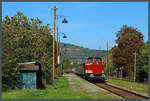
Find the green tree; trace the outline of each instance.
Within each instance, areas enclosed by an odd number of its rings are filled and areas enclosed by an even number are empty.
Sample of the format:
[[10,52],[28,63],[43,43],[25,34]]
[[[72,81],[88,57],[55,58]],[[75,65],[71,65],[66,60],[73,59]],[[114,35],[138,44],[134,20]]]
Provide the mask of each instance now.
[[[123,68],[124,74],[126,74],[128,76],[133,77],[133,75],[132,75],[134,71],[134,52],[139,53],[140,48],[142,47],[144,43],[143,38],[143,37],[142,33],[138,31],[139,30],[125,25],[116,33],[117,38],[116,43],[117,41],[117,46],[113,47],[112,58],[113,64],[116,69],[117,67],[119,71],[122,66]],[[138,59],[138,56],[137,57]]]
[[63,69],[68,69],[71,68],[69,69],[73,68],[73,62],[68,59],[69,58],[64,58],[62,62],[63,64]]
[[108,62],[109,66],[108,64],[109,68],[106,68],[106,60],[107,56],[103,57],[102,60],[104,64],[103,67],[104,65],[104,70],[105,72],[110,71],[110,75],[113,75],[113,72],[115,68],[114,67],[113,63],[112,62],[112,57],[111,59],[112,55],[112,49],[108,51]]
[[5,87],[5,89],[9,82],[8,81],[12,78],[19,74],[19,69],[17,65],[17,63],[20,63],[32,61],[39,61],[43,64],[42,65],[43,76],[50,75],[48,74],[50,73],[45,71],[50,71],[50,59],[52,56],[52,38],[51,31],[49,27],[49,25],[42,25],[42,21],[41,20],[37,18],[35,19],[31,18],[27,18],[27,16],[24,16],[22,12],[17,12],[17,14],[11,17],[7,16],[5,18],[2,22],[2,77],[3,87]]
[[[146,80],[147,82],[148,80],[148,40],[140,50],[139,55],[139,57],[137,63],[137,80],[141,82],[144,82]],[[144,79],[145,77],[145,80]]]

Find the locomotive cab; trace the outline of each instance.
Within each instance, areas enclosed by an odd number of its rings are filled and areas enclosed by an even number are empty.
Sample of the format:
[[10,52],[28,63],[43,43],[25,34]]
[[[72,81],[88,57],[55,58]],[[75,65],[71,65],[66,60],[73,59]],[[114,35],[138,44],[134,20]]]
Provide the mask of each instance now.
[[100,81],[99,80],[101,81],[105,81],[105,76],[104,72],[103,63],[100,57],[91,57],[87,58],[87,59],[85,63],[85,79],[92,79]]

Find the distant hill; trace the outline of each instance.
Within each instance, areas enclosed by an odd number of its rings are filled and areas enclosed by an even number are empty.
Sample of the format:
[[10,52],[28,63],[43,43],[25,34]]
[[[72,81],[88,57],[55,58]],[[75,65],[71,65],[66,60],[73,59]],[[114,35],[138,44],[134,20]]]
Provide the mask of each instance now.
[[95,50],[96,52],[96,56],[104,57],[106,55],[106,51],[104,50],[97,50],[85,48],[84,47],[71,44],[66,43],[62,43],[62,45],[63,51],[62,49],[63,53],[63,57],[68,58],[72,61],[80,61],[86,58],[87,57],[91,56],[95,56]]

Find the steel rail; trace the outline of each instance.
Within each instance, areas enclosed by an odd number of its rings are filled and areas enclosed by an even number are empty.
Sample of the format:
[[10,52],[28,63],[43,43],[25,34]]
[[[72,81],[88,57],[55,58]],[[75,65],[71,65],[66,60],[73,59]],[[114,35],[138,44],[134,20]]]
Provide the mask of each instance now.
[[134,92],[120,88],[106,83],[95,83],[95,85],[109,91],[124,98],[127,99],[148,99],[148,97]]

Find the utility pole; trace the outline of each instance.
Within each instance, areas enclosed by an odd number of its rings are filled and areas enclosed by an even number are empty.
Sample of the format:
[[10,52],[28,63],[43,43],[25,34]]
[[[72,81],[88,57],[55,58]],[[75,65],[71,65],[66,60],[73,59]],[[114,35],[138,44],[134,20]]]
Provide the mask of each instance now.
[[62,43],[61,46],[61,74],[63,70],[62,69]]
[[134,70],[134,81],[136,81],[136,52],[134,53],[135,57]]
[[123,65],[121,68],[121,75],[120,76],[122,80],[123,78]]
[[108,40],[107,43],[107,49],[106,62],[107,73],[108,72],[107,74],[109,75],[109,68],[108,63],[109,65],[108,60],[109,62],[108,55]]
[[55,89],[55,27],[56,13],[56,6],[54,4],[54,19],[53,32],[53,89]]
[[58,57],[59,53],[58,52],[58,43],[59,45],[58,40],[58,24],[57,27],[57,54],[56,59],[57,57],[56,61],[57,59],[57,76],[58,74],[58,60],[59,62]]
[[95,51],[95,58],[96,56],[96,49]]
[[59,58],[59,64],[58,62],[59,68],[59,75],[61,73],[60,60],[60,36],[59,39],[59,56],[58,60]]
[[99,47],[99,53],[100,57],[102,57],[101,54],[101,47]]

